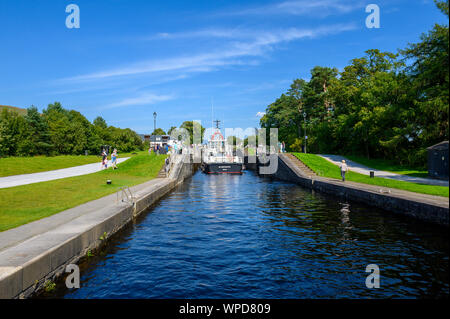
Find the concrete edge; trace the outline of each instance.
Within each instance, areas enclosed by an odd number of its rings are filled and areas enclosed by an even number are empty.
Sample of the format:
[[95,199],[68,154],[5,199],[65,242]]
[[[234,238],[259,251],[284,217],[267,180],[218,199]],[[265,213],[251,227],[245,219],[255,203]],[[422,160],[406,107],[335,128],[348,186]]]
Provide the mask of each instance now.
[[[276,173],[272,174],[272,177],[295,183],[304,187],[330,195],[339,197],[351,201],[360,203],[379,208],[385,211],[406,216],[441,226],[449,227],[449,212],[448,201],[436,200],[435,196],[411,193],[411,197],[402,194],[390,193],[382,193],[371,190],[369,186],[366,189],[330,180],[326,178],[306,176],[285,154],[279,154],[278,159],[278,168]],[[398,193],[401,192],[409,193],[405,191],[394,191]]]
[[[82,215],[77,218],[44,233],[47,237],[59,232],[64,232],[64,228],[83,220],[94,219],[94,215],[98,215],[94,225],[70,236],[64,241],[39,252],[20,265],[8,265],[11,261],[0,259],[0,299],[27,298],[42,290],[47,280],[54,280],[63,275],[68,264],[76,263],[85,256],[88,250],[100,247],[105,242],[99,239],[104,233],[109,237],[118,231],[194,173],[195,165],[181,161],[175,165],[174,178],[168,178],[135,193],[135,202],[127,205],[113,206],[114,212],[102,219],[102,214],[106,215],[103,209],[97,212]],[[26,246],[26,242],[21,242],[16,245],[8,248],[1,253],[8,251],[9,254],[21,254],[19,245]],[[37,239],[40,234],[27,240],[32,241]],[[105,210],[112,210],[108,206]]]

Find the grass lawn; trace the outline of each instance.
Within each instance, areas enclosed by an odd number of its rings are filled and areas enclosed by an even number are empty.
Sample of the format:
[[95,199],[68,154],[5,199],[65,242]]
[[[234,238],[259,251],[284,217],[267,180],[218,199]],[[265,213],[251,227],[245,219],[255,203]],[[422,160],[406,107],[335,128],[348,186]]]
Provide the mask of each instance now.
[[[0,189],[0,231],[4,231],[54,214],[92,200],[97,199],[112,193],[116,192],[119,187],[136,185],[155,178],[162,167],[166,156],[146,155],[137,155],[118,165],[119,169],[115,170],[109,169],[86,175],[14,187],[8,188]],[[106,179],[111,179],[113,184],[109,185],[106,184]]]
[[391,161],[382,159],[368,159],[364,157],[348,155],[347,158],[353,161],[374,169],[386,171],[404,175],[408,175],[410,176],[428,178],[428,171],[423,169],[419,169],[403,166],[396,164]]
[[[0,158],[0,177],[41,172],[59,169],[100,162],[101,162],[101,156],[91,155],[86,156],[82,155],[62,155],[64,156],[45,157],[47,156],[23,157],[12,157]],[[144,151],[135,152],[119,154],[119,157],[127,157],[134,156],[134,153],[141,154],[146,154],[145,150]]]
[[[367,184],[376,185],[389,188],[395,188],[409,191],[419,193],[448,197],[449,195],[449,188],[444,186],[440,186],[426,185],[389,179],[376,177],[374,178],[354,172],[350,171],[346,175],[346,180]],[[318,175],[331,178],[341,179],[340,168],[321,157],[313,154],[292,153],[298,158]]]

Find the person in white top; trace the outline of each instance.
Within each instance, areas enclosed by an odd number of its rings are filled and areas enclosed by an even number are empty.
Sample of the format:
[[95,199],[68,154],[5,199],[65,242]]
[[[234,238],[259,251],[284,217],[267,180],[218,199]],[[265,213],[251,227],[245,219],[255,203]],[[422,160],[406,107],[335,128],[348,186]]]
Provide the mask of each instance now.
[[345,175],[348,170],[348,168],[346,164],[345,160],[342,160],[342,163],[340,167],[341,171],[342,181],[346,182],[345,181]]

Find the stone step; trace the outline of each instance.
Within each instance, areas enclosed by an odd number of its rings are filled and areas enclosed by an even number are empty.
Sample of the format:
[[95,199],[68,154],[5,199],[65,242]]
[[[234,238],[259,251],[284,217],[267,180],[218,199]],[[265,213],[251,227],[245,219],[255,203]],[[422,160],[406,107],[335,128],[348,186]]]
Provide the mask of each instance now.
[[159,172],[157,178],[165,178],[167,177],[164,166]]
[[293,154],[287,153],[287,155],[297,167],[298,167],[304,172],[308,175],[316,176],[316,173],[312,170]]

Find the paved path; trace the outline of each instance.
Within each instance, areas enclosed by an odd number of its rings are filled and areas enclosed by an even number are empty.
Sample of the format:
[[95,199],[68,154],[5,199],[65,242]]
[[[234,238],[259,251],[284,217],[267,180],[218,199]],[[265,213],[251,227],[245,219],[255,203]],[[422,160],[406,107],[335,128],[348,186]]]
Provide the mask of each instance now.
[[340,165],[342,160],[345,160],[349,170],[362,174],[366,175],[370,175],[370,171],[374,171],[375,177],[387,178],[397,180],[417,183],[424,184],[442,186],[449,186],[449,180],[440,180],[403,175],[390,172],[373,169],[352,161],[342,156],[338,155],[319,155],[322,157],[336,165]]
[[[316,183],[319,181],[345,188],[350,189],[368,192],[375,194],[379,194],[386,197],[392,197],[399,198],[413,202],[426,204],[447,209],[446,215],[447,217],[447,226],[448,224],[448,214],[449,202],[448,197],[438,196],[412,192],[394,188],[389,188],[381,186],[360,183],[348,181],[343,182],[340,180],[326,177],[314,176],[309,176],[310,174],[304,170],[302,166],[298,165],[299,160],[295,158],[294,160],[285,154],[281,154],[282,159],[289,167],[294,174],[305,179],[311,179]],[[389,210],[389,207],[381,207],[382,209]],[[374,206],[373,203],[368,203],[366,200],[365,203]],[[336,194],[340,193],[336,190]]]
[[[29,184],[53,180],[76,176],[84,175],[96,172],[102,170],[100,161],[97,163],[89,164],[73,167],[49,171],[29,174],[18,175],[3,177],[0,178],[0,188],[5,188]],[[119,158],[116,162],[120,163],[128,159],[129,157],[124,158]],[[111,161],[108,161],[108,168],[111,164]]]

